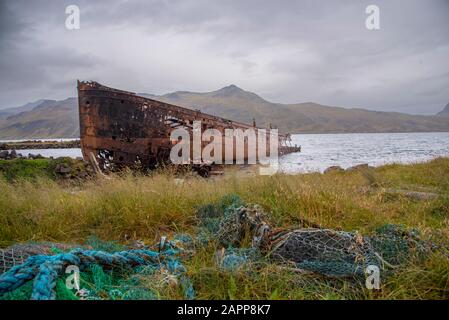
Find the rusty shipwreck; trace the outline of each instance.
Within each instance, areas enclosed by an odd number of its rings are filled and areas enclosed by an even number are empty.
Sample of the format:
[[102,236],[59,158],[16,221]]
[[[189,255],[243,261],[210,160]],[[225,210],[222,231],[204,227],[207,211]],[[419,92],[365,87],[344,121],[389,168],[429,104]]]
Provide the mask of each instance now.
[[[132,167],[137,164],[144,168],[153,168],[162,163],[170,163],[170,150],[177,142],[170,139],[172,130],[181,127],[192,131],[194,121],[201,121],[201,129],[205,130],[210,128],[219,130],[224,136],[225,129],[244,129],[255,128],[255,123],[252,125],[241,123],[182,107],[139,96],[133,93],[107,87],[95,82],[78,82],[78,93],[81,147],[84,159],[87,160],[94,155],[103,170],[110,166],[119,167]],[[290,134],[278,134],[278,151],[279,155],[300,151],[300,147],[291,145]],[[191,166],[200,171],[203,175],[207,175],[211,167],[211,163],[202,163]],[[207,146],[208,142],[202,142],[201,147]],[[244,152],[245,161],[248,154]]]

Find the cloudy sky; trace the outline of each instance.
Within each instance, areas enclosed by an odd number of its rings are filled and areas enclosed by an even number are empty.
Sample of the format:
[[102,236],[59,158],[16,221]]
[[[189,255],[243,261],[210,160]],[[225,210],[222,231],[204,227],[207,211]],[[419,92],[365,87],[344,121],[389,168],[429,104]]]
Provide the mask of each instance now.
[[[235,0],[118,0],[114,1],[16,0],[0,0],[0,108],[17,106],[41,98],[60,99],[76,95],[76,79],[96,80],[106,85],[131,91],[161,94],[178,90],[206,92],[232,84],[256,93],[273,102],[291,103],[311,101],[327,105],[368,108],[373,110],[428,114],[441,110],[449,101],[449,0],[369,0],[348,0],[344,1],[324,0],[287,1]],[[66,5],[77,4],[81,12],[79,30],[69,30],[65,27]],[[371,31],[365,27],[366,7],[375,3],[380,9],[380,30]]]

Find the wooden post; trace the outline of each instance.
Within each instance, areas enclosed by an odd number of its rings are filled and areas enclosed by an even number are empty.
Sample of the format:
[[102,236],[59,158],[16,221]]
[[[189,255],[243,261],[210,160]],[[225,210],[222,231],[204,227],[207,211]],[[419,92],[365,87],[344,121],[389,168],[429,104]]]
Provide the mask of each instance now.
[[89,152],[89,160],[93,168],[95,174],[100,177],[104,178],[108,178],[101,170],[94,154],[92,153],[94,152]]

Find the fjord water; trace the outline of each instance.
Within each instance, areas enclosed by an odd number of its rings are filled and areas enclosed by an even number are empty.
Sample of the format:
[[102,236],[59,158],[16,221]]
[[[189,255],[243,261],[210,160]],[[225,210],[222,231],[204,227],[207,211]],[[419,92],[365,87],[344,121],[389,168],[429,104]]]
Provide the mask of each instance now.
[[293,144],[302,145],[302,152],[298,154],[292,154],[282,157],[280,161],[282,170],[288,173],[322,171],[331,166],[339,166],[346,168],[359,164],[366,163],[372,166],[378,166],[390,163],[413,163],[426,161],[441,156],[449,156],[449,132],[440,132],[436,133],[361,133],[339,134],[305,134],[292,136]]
[[[449,132],[440,132],[436,133],[361,133],[339,134],[304,134],[292,135],[292,143],[303,146],[301,153],[288,154],[280,159],[281,170],[288,173],[323,171],[328,167],[337,165],[346,168],[359,164],[366,163],[372,166],[377,166],[390,163],[408,163],[421,162],[441,156],[449,156]],[[81,149],[44,149],[40,150],[23,150],[17,151],[23,155],[34,154],[40,154],[47,157],[56,157],[67,156],[75,158],[81,156]]]

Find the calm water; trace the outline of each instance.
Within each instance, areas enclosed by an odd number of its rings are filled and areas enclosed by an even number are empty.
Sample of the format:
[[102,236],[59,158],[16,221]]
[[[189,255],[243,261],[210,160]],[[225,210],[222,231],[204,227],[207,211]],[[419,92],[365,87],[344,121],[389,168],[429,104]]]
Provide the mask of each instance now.
[[82,157],[81,149],[77,148],[69,148],[67,149],[27,149],[19,150],[15,151],[19,154],[21,154],[24,156],[29,156],[27,155],[32,154],[36,155],[39,154],[45,157],[55,157],[53,158],[62,157],[71,157],[73,158]]
[[375,133],[359,134],[312,134],[296,135],[292,137],[293,143],[302,146],[302,153],[287,155],[280,160],[283,170],[290,173],[299,172],[322,171],[331,166],[338,165],[344,168],[363,163],[367,163],[373,166],[377,166],[389,163],[409,163],[426,161],[439,156],[449,156],[449,133]]
[[[449,156],[449,133],[374,133],[362,134],[304,134],[292,136],[293,143],[302,146],[302,152],[284,156],[280,160],[282,170],[288,173],[322,171],[331,166],[338,165],[344,168],[363,163],[375,166],[390,163],[409,163],[426,161],[439,156]],[[42,150],[19,150],[18,152],[26,155],[30,153],[56,157],[64,156],[81,157],[81,149],[44,149]]]

